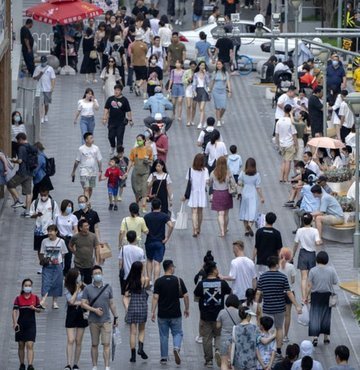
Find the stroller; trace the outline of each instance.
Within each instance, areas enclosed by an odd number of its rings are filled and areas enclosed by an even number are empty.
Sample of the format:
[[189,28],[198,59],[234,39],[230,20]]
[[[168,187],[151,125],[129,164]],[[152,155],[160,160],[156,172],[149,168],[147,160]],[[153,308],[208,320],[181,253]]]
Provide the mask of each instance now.
[[273,81],[276,86],[275,96],[272,100],[272,108],[275,108],[276,105],[279,97],[283,94],[287,92],[289,87],[295,84],[292,80],[292,73],[288,71],[281,70],[276,72],[275,72],[273,77]]

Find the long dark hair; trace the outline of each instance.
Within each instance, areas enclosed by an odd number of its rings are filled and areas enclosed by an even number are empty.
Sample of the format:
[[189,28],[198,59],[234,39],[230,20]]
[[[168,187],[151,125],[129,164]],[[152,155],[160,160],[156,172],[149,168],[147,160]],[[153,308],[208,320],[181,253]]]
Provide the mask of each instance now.
[[94,92],[92,88],[86,88],[85,93],[84,91],[83,99],[87,98],[86,97],[86,94],[91,93],[92,93],[93,98],[94,96]]
[[31,284],[32,285],[33,285],[33,281],[29,278],[27,278],[23,280],[21,286],[21,290],[20,294],[23,294],[24,293],[23,289],[24,285],[26,282],[30,282]]
[[212,135],[211,138],[210,142],[213,146],[214,145],[216,141],[220,139],[220,135],[219,131],[215,130],[214,130]]
[[114,58],[110,56],[108,60],[108,62],[105,68],[106,68],[106,73],[109,73],[110,61],[111,60],[113,60],[114,61],[113,66],[113,74],[115,75],[116,70],[117,66],[116,68],[116,62]]
[[164,161],[160,159],[156,159],[153,163],[152,167],[151,168],[151,173],[152,173],[156,172],[156,168],[157,164],[160,164],[163,168],[163,172],[166,173],[167,173],[167,171],[166,166]]
[[77,283],[77,279],[80,273],[78,269],[74,268],[71,268],[66,275],[64,285],[67,290],[72,294],[75,292]]
[[141,291],[142,285],[141,280],[143,269],[143,263],[139,261],[135,261],[132,265],[127,279],[126,281],[125,290],[126,291],[137,293]]
[[[225,65],[223,61],[219,59],[220,60],[217,60],[215,68],[215,72],[219,71],[223,73],[222,74],[226,75],[226,70]],[[219,61],[222,65],[222,68],[221,69],[217,69],[217,63],[219,63]]]
[[205,71],[208,71],[208,67],[205,61],[204,62],[203,60],[199,62],[194,72],[195,73],[199,72],[200,68],[201,63],[202,64],[205,64]]

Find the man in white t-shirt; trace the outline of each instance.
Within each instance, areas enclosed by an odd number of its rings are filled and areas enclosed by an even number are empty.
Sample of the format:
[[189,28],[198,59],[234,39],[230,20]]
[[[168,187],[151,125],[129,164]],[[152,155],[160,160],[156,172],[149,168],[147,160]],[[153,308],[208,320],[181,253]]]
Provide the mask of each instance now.
[[305,213],[302,218],[304,227],[297,229],[294,242],[294,257],[300,244],[300,250],[298,260],[298,264],[297,268],[301,270],[301,286],[302,298],[304,302],[306,298],[306,292],[307,282],[308,276],[310,269],[316,266],[316,247],[322,244],[322,241],[319,234],[318,230],[310,226],[313,220],[311,213]]
[[253,261],[249,258],[245,256],[244,251],[244,244],[241,240],[233,242],[233,251],[235,258],[231,261],[231,265],[230,269],[229,276],[222,276],[221,279],[232,281],[232,292],[237,295],[242,304],[246,299],[245,293],[248,288],[256,289],[256,277],[257,277],[255,265]]
[[52,93],[54,89],[55,85],[55,81],[56,77],[54,69],[49,65],[48,66],[48,61],[46,56],[41,56],[40,60],[41,64],[36,67],[33,74],[33,78],[38,82],[38,86],[42,94],[44,106],[44,117],[41,118],[41,123],[48,122],[48,116],[49,104],[51,104],[52,98]]
[[291,104],[287,104],[284,108],[284,117],[279,118],[276,123],[275,132],[276,138],[276,142],[280,149],[283,160],[281,165],[280,182],[288,182],[291,164],[291,161],[293,161],[298,148],[297,133],[296,129],[293,123],[292,108]]
[[148,62],[151,56],[152,55],[156,55],[158,59],[157,63],[156,65],[162,69],[164,68],[164,61],[166,57],[166,51],[164,47],[160,46],[160,38],[159,36],[155,36],[152,44],[148,49],[146,56],[147,62]]
[[74,181],[75,177],[75,173],[78,166],[79,166],[80,178],[80,182],[83,188],[85,197],[86,195],[89,200],[92,194],[93,189],[96,185],[96,179],[97,173],[100,177],[102,173],[102,162],[101,164],[102,157],[99,148],[93,144],[94,141],[92,133],[88,132],[84,134],[84,138],[85,144],[79,147],[79,149],[74,165],[73,170],[71,175]]
[[350,109],[345,99],[348,94],[348,90],[342,90],[341,93],[342,101],[340,105],[339,111],[340,123],[341,128],[340,129],[340,137],[343,142],[345,142],[345,140],[346,136],[350,133],[352,128],[354,124],[354,117],[353,113]]
[[125,293],[125,282],[129,274],[132,264],[137,261],[138,261],[144,264],[143,271],[145,275],[145,265],[146,259],[145,255],[144,250],[137,245],[137,233],[133,230],[129,230],[126,235],[127,240],[128,244],[123,245],[120,250],[118,258],[119,258],[119,268],[124,270],[124,276],[120,278],[121,293],[124,297]]

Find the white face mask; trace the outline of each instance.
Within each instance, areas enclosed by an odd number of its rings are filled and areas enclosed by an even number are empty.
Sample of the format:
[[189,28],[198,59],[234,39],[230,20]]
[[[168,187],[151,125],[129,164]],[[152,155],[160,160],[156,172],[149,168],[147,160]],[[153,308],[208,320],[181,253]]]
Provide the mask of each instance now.
[[42,202],[46,202],[48,200],[48,196],[41,196],[41,200]]

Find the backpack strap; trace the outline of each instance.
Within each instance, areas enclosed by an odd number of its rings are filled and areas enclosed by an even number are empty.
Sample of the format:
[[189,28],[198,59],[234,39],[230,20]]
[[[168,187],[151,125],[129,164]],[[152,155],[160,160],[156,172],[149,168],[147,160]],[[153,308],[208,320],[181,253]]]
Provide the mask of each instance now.
[[35,201],[34,206],[35,214],[36,212],[39,201],[38,197]]

